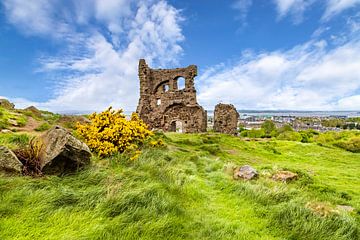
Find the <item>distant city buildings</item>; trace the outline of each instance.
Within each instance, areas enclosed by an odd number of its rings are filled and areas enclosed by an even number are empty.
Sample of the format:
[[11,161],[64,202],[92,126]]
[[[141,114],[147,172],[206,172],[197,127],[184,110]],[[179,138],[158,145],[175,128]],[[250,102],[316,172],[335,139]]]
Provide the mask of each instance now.
[[[329,131],[339,131],[345,128],[350,129],[360,129],[360,117],[356,116],[337,115],[319,116],[308,116],[304,114],[300,116],[284,115],[280,115],[275,111],[273,115],[270,113],[266,115],[264,114],[260,115],[240,113],[239,123],[238,121],[239,128],[243,128],[247,130],[254,129],[260,129],[262,125],[266,120],[270,120],[274,122],[277,128],[287,125],[291,126],[296,131],[313,129],[314,130],[322,132]],[[212,117],[208,117],[208,127],[211,128],[213,123]]]

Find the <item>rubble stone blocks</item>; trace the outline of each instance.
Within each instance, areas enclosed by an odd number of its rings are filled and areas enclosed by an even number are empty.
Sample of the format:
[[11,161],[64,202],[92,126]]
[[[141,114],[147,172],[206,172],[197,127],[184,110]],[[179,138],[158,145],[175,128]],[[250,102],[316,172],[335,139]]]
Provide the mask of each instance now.
[[[151,69],[146,63],[144,59],[139,59],[140,97],[137,112],[142,120],[152,129],[160,129],[165,131],[193,133],[200,132],[205,132],[207,128],[207,112],[197,103],[196,96],[196,92],[194,84],[194,79],[197,74],[197,66],[191,65],[185,68],[165,69]],[[181,88],[180,80],[184,80],[184,86]]]
[[213,128],[215,132],[230,134],[234,135],[237,134],[237,128],[239,116],[239,114],[236,109],[232,104],[224,104],[220,103],[215,106],[214,115],[214,124]]

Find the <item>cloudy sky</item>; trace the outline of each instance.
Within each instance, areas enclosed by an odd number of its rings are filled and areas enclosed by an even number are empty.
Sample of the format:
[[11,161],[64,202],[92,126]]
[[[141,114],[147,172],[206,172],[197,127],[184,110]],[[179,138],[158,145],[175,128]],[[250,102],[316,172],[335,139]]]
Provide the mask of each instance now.
[[217,102],[232,103],[239,109],[343,110],[360,110],[360,0],[167,0],[82,0],[0,0],[0,97],[5,97],[16,103],[17,107],[32,105],[57,112],[102,110],[110,105],[130,111],[135,110],[138,101],[139,85],[137,74],[138,58],[145,58],[152,68],[168,68],[186,66],[192,64],[198,65],[199,73],[196,82],[199,102],[207,109],[212,109]]

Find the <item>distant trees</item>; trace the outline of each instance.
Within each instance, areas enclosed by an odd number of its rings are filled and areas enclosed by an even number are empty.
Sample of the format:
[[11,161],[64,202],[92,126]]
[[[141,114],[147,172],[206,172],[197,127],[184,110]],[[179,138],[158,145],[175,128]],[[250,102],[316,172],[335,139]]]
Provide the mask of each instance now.
[[270,120],[266,120],[261,126],[261,129],[263,129],[265,133],[265,137],[271,137],[275,135],[276,133],[276,126],[274,122]]

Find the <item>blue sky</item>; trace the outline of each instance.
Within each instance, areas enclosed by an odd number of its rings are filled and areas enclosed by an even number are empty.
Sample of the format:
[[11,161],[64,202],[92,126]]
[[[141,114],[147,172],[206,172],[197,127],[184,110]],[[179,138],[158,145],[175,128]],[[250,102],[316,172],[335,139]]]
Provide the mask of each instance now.
[[64,111],[79,110],[86,111],[101,110],[110,105],[127,110],[135,110],[138,100],[137,62],[139,58],[145,58],[151,67],[171,68],[197,64],[199,72],[196,82],[199,103],[211,110],[217,102],[232,103],[239,109],[343,110],[360,110],[360,0],[203,0],[170,0],[166,1],[144,0],[36,0],[32,1],[12,0],[1,0],[0,8],[0,96],[9,98],[19,107],[33,105],[54,111]]

